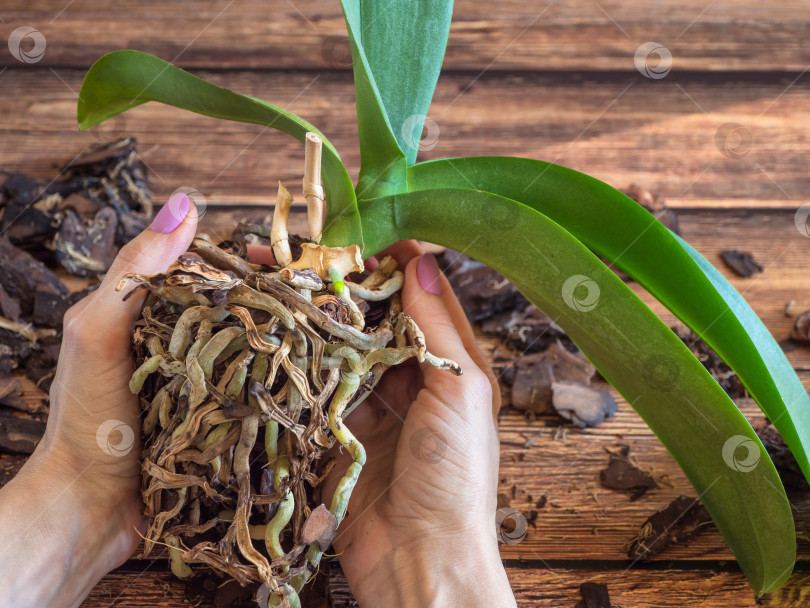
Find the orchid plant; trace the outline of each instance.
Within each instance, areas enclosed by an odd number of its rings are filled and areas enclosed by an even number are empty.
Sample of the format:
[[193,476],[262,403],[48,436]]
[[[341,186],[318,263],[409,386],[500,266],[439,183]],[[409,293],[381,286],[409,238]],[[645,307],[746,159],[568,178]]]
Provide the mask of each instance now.
[[361,165],[356,185],[327,137],[307,121],[270,103],[218,87],[149,54],[133,50],[114,51],[98,60],[88,71],[79,96],[78,122],[85,130],[140,104],[155,101],[219,119],[253,123],[278,129],[304,142],[309,132],[322,138],[322,175],[327,209],[321,243],[334,247],[357,245],[365,259],[404,239],[418,239],[463,251],[507,276],[529,300],[556,321],[593,364],[649,425],[685,472],[757,594],[773,591],[785,582],[795,562],[796,538],[791,509],[776,469],[746,418],[690,350],[609,267],[620,268],[657,298],[726,361],[782,435],[806,476],[810,473],[810,399],[780,347],[746,301],[703,256],[634,201],[605,183],[573,170],[535,159],[493,156],[416,161],[420,136],[439,74],[451,23],[452,0],[426,0],[391,3],[378,0],[341,0],[352,51]]

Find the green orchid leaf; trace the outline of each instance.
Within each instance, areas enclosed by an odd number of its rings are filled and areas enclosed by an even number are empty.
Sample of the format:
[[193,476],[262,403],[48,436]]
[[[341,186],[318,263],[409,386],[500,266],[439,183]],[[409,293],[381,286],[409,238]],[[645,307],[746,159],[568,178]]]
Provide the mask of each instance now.
[[784,438],[808,479],[810,475],[807,447],[810,443],[810,397],[781,349],[760,319],[731,284],[698,253],[663,226],[636,202],[603,182],[567,168],[537,160],[502,157],[476,157],[432,161],[413,166],[408,173],[411,190],[449,187],[482,189],[518,201],[544,214],[567,230],[591,249],[627,273],[665,305],[722,357],[738,375],[750,393]]
[[80,91],[77,115],[80,128],[87,129],[129,109],[150,101],[156,101],[204,115],[222,119],[264,125],[284,132],[303,142],[307,132],[316,132],[323,138],[322,173],[327,202],[326,229],[324,233],[324,244],[363,244],[353,184],[335,149],[319,130],[299,117],[274,105],[218,87],[150,54],[132,50],[112,52],[96,61],[86,75]]
[[[358,198],[369,198],[404,191],[407,178],[407,163],[405,154],[400,147],[385,107],[367,56],[364,44],[367,35],[363,18],[363,5],[367,3],[362,0],[341,0],[352,50],[359,140],[361,156],[361,167],[356,191]],[[386,8],[391,11],[394,6]]]
[[412,0],[405,2],[391,2],[387,0],[360,0],[363,47],[391,126],[400,148],[404,151],[409,165],[415,162],[425,120],[439,75],[448,39],[453,6],[452,0]]
[[776,470],[750,425],[718,384],[675,334],[609,269],[575,237],[545,215],[512,200],[486,192],[460,189],[431,189],[359,202],[368,253],[372,254],[399,240],[417,238],[463,251],[508,276],[533,303],[550,315],[650,426],[688,476],[757,594],[778,588],[788,577],[795,561],[796,543],[791,509]]

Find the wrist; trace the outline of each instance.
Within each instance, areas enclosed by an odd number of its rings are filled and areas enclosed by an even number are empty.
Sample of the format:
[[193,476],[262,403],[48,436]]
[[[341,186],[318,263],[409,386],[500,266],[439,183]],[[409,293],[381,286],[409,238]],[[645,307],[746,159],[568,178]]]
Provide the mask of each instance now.
[[124,525],[124,506],[120,504],[118,514],[96,499],[97,492],[88,490],[93,485],[92,466],[82,473],[64,470],[50,452],[38,449],[15,478],[4,487],[0,495],[0,553],[14,553],[0,560],[0,596],[13,606],[46,606],[50,607],[77,606],[92,588],[107,572],[125,561],[134,549],[133,539],[138,537]]
[[360,577],[351,587],[360,606],[395,605],[405,608],[413,606],[421,608],[435,606],[444,608],[485,606],[489,608],[506,608],[515,606],[515,600],[499,555],[497,541],[494,532],[490,535],[483,533],[473,536],[461,532],[451,537],[434,535],[413,538],[399,544],[387,555],[382,558],[376,568]]

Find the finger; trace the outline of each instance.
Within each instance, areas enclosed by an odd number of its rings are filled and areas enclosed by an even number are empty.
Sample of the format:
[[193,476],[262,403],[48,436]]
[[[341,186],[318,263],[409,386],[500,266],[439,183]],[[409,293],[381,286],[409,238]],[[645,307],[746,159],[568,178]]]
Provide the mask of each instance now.
[[500,387],[497,377],[485,357],[477,341],[471,324],[459,301],[445,277],[444,281],[448,283],[448,288],[442,292],[443,298],[461,338],[465,348],[475,363],[486,375],[492,388],[493,398],[493,414],[497,415],[501,407],[501,398]]
[[372,272],[379,266],[379,262],[376,256],[372,256],[364,260],[364,268],[368,273]]
[[177,193],[160,210],[149,227],[121,249],[98,289],[87,304],[76,314],[85,315],[92,314],[95,326],[99,333],[107,330],[114,331],[116,335],[122,331],[129,332],[132,324],[140,312],[145,294],[136,294],[124,302],[125,291],[116,291],[116,286],[127,273],[152,274],[163,272],[182,254],[186,252],[195,234],[197,223],[197,210],[185,193]]
[[403,268],[414,258],[419,256],[425,252],[416,240],[408,240],[396,243],[387,248],[375,256],[378,260],[382,260],[387,255],[391,255],[396,259],[400,267]]
[[247,252],[248,258],[251,262],[271,266],[276,264],[275,258],[271,246],[247,244]]
[[[455,299],[448,281],[440,271],[434,257],[428,253],[408,262],[404,287],[402,294],[404,310],[412,317],[424,334],[428,350],[436,356],[452,359],[462,367],[464,376],[457,377],[426,364],[422,365],[425,386],[441,398],[445,405],[451,408],[462,407],[473,401],[480,400],[480,396],[492,392],[489,380],[472,356],[476,349],[467,347],[462,332],[468,332],[468,341],[472,335],[465,317],[454,317],[449,306]],[[449,393],[453,398],[446,398]]]

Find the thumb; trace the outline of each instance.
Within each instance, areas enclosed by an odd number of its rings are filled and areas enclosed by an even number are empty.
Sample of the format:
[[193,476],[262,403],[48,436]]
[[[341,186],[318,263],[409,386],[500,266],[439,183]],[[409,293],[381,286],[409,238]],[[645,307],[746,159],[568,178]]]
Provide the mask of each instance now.
[[440,270],[435,258],[430,254],[424,254],[411,260],[406,267],[404,285],[402,296],[404,311],[410,315],[424,334],[428,350],[436,356],[452,359],[462,367],[464,380],[424,363],[422,365],[425,387],[440,394],[447,394],[446,391],[458,391],[460,386],[474,384],[477,376],[484,375],[470,354],[463,338],[465,332],[471,332],[466,317],[462,319],[455,319],[450,305],[455,298],[451,286]]
[[186,252],[195,235],[197,223],[197,210],[185,193],[179,192],[172,196],[156,215],[151,225],[121,249],[101,284],[84,309],[91,312],[99,325],[113,329],[130,331],[131,325],[139,314],[145,294],[139,295],[123,300],[126,291],[116,291],[116,286],[127,273],[152,274],[163,272],[182,254]]

